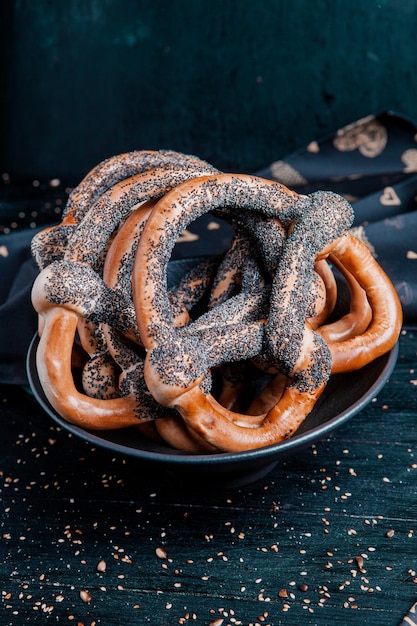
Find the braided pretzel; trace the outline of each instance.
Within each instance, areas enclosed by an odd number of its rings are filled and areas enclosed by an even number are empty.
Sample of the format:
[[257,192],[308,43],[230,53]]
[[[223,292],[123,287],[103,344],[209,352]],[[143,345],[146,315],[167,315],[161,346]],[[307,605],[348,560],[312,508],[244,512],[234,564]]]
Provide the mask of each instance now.
[[[350,235],[346,235],[347,241],[343,238],[338,242],[329,257],[333,265],[337,267],[346,280],[350,295],[350,310],[343,317],[332,323],[320,326],[321,314],[309,320],[329,345],[332,356],[332,374],[359,369],[390,349],[397,339],[402,321],[401,306],[392,284],[365,246]],[[288,381],[282,374],[278,373],[273,379],[255,399],[247,411],[262,414],[267,407],[271,407],[279,400]],[[368,268],[365,273],[364,269],[358,277],[358,268]],[[350,271],[345,267],[344,263],[348,264]],[[324,263],[322,259],[316,265]]]
[[[133,392],[139,387],[147,402],[142,404],[143,412],[148,411],[153,423],[144,422],[135,426],[143,433],[154,438],[157,434],[160,440],[174,448],[193,453],[207,450],[207,445],[197,441],[195,436],[191,436],[181,420],[168,409],[162,408],[152,397],[144,384],[143,375],[143,367],[144,355],[140,355],[127,341],[120,337],[117,330],[105,324],[103,329],[110,352],[122,371],[120,382],[120,388],[122,395]],[[119,230],[108,251],[104,265],[103,279],[109,287],[121,290],[126,295],[131,293],[131,267],[136,246],[150,209],[149,202],[137,209],[125,222]],[[202,262],[182,277],[178,285],[168,292],[170,303],[174,312],[176,326],[185,324],[189,319],[188,311],[206,291],[212,280],[217,263],[211,260]]]
[[[207,355],[213,365],[224,362],[233,347],[236,334],[240,329],[242,320],[246,320],[255,327],[255,331],[252,335],[253,351],[257,349],[258,343],[256,338],[256,327],[260,328],[256,321],[260,311],[261,299],[258,293],[258,297],[248,298],[249,290],[245,289],[245,279],[242,293],[235,296],[216,308],[215,312],[217,316],[221,308],[223,313],[222,317],[229,319],[228,330],[223,335],[220,341],[211,341],[211,350],[208,350]],[[155,423],[156,428],[163,438],[172,445],[190,451],[212,450],[212,446],[192,432],[184,428],[184,424],[176,416],[169,416]],[[211,311],[192,323],[194,340],[196,345],[200,344],[202,337],[212,333],[216,326],[213,322]],[[179,334],[184,335],[188,334],[189,324],[185,327],[177,329]],[[245,416],[240,416],[241,420],[251,423],[253,420]]]
[[[149,389],[161,404],[177,408],[189,428],[220,449],[245,449],[267,445],[290,435],[310,411],[325,385],[330,372],[330,357],[327,346],[320,336],[305,325],[298,342],[301,346],[297,354],[283,354],[284,374],[299,375],[297,383],[286,390],[282,399],[268,414],[257,428],[246,428],[233,421],[229,411],[220,406],[209,393],[206,372],[213,364],[213,333],[203,347],[201,337],[190,331],[187,336],[174,328],[167,298],[157,287],[164,284],[166,268],[172,246],[162,229],[163,221],[170,223],[170,232],[180,232],[194,219],[207,210],[223,206],[256,211],[266,216],[277,217],[288,227],[293,219],[297,219],[291,237],[317,253],[317,240],[312,242],[307,228],[307,244],[300,240],[300,225],[308,214],[310,223],[317,219],[317,214],[327,206],[337,206],[337,221],[335,211],[326,225],[332,236],[339,237],[350,224],[352,217],[349,205],[334,194],[316,194],[311,197],[301,197],[278,184],[243,175],[213,175],[180,185],[159,201],[147,222],[140,241],[133,270],[134,302],[141,336],[147,351],[144,374]],[[264,337],[258,319],[243,327],[236,326],[246,317],[241,312],[233,311],[237,341],[227,347],[228,360],[252,357],[259,353]],[[289,287],[294,293],[294,273],[286,273]],[[322,234],[318,239],[321,246],[326,249],[330,243]],[[320,352],[320,371],[317,371],[316,352]],[[216,333],[226,334],[220,326],[214,326]],[[185,363],[185,367],[176,365],[177,359]],[[284,264],[290,260],[286,254],[284,249]],[[271,325],[268,320],[269,328],[269,340],[271,340]],[[278,309],[277,298],[271,298]],[[303,302],[301,307],[304,314],[306,306]],[[191,323],[186,330],[193,331]]]

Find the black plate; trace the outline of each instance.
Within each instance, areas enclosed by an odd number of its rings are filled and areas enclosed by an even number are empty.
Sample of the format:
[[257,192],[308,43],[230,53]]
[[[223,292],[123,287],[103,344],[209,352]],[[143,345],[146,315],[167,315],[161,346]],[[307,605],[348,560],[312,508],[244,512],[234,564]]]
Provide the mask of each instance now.
[[[27,372],[31,389],[38,402],[52,419],[63,428],[90,443],[118,454],[157,464],[162,468],[180,475],[205,475],[227,487],[247,484],[267,474],[282,459],[314,444],[350,419],[364,408],[378,393],[385,384],[395,366],[398,354],[398,344],[388,353],[380,357],[359,371],[332,376],[326,388],[313,410],[293,437],[281,443],[259,449],[236,453],[202,454],[189,454],[160,445],[144,437],[134,428],[111,431],[88,431],[69,423],[60,416],[49,403],[40,384],[36,366],[36,351],[39,340],[36,334],[31,343],[27,358]],[[181,275],[184,269],[190,266],[190,260],[173,261],[170,279],[175,283],[175,277]]]

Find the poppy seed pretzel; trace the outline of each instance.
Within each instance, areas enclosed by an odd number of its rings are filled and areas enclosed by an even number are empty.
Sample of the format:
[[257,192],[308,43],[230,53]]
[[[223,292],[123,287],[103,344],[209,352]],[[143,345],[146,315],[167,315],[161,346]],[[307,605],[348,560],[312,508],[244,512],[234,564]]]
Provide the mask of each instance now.
[[[270,289],[265,283],[263,276],[270,275],[277,262],[285,237],[285,232],[281,224],[275,219],[268,218],[268,224],[264,224],[268,231],[268,238],[264,238],[256,229],[252,229],[252,220],[248,220],[248,232],[235,222],[236,233],[231,245],[218,269],[208,305],[208,312],[195,321],[190,329],[189,325],[178,331],[180,336],[191,334],[199,339],[200,343],[207,340],[207,334],[214,330],[216,338],[207,349],[210,369],[218,362],[222,383],[220,393],[215,398],[225,408],[232,409],[230,419],[245,426],[252,426],[260,421],[253,415],[235,415],[245,389],[251,381],[242,379],[237,373],[237,368],[241,372],[248,368],[248,374],[254,379],[254,368],[250,369],[248,361],[227,361],[230,349],[229,344],[234,345],[242,323],[255,329],[255,334],[261,332],[266,320]],[[306,310],[309,315],[321,314],[325,306],[327,287],[319,274],[314,272]],[[231,307],[237,308],[240,314],[235,327],[231,326]],[[219,332],[219,320],[228,320],[223,331]],[[270,258],[269,267],[265,268],[260,258]],[[269,251],[264,248],[275,243],[274,250]],[[158,431],[163,423],[159,421],[156,425]]]
[[[144,353],[140,351],[125,338],[121,336],[120,331],[108,324],[103,324],[103,330],[110,353],[120,368],[119,389],[122,396],[131,395],[141,389],[141,411],[145,420],[148,415],[151,422],[138,423],[136,427],[146,436],[159,436],[160,440],[174,448],[193,453],[207,450],[207,446],[192,437],[182,422],[174,412],[159,405],[148,391],[143,378]],[[103,279],[109,287],[122,293],[131,300],[131,273],[134,256],[141,233],[155,201],[148,201],[136,209],[125,221],[108,249],[103,270]],[[210,285],[217,264],[213,259],[202,263],[182,277],[176,288],[169,291],[169,299],[174,311],[176,325],[185,324],[189,319],[188,309],[194,305]]]
[[168,166],[154,169],[135,175],[120,182],[106,192],[95,201],[78,225],[76,230],[69,240],[65,249],[64,258],[74,260],[88,265],[100,272],[100,256],[105,250],[111,236],[120,225],[139,204],[148,200],[158,199],[184,181],[213,172],[213,168],[198,165],[191,167]]
[[[74,238],[75,251],[80,239],[87,241],[93,231],[87,232],[102,218],[100,201],[102,193],[109,192],[117,193],[117,183],[123,182],[127,176],[139,172],[145,172],[156,166],[170,167],[176,169],[192,166],[204,172],[215,170],[211,166],[195,157],[169,151],[142,151],[116,156],[103,162],[93,169],[70,195],[61,225],[43,230],[32,239],[32,254],[41,269],[64,257],[72,262],[76,257],[74,249],[69,250],[69,240]],[[102,373],[97,372],[107,365],[103,360],[105,353],[102,347],[98,348],[101,356],[93,355],[89,348],[99,342],[100,327],[94,326],[94,336],[87,337],[87,329],[93,327],[83,325],[81,320],[79,326],[85,339],[84,346],[90,356],[90,360],[84,367],[84,380],[91,393],[109,394],[106,390],[111,386],[111,380],[105,381]],[[92,255],[92,261],[97,264],[109,240],[108,238]],[[118,224],[116,217],[122,218],[116,210],[114,216],[107,214],[110,223],[109,237]],[[109,376],[112,376],[112,365],[107,363]],[[42,332],[44,318],[40,317],[40,332]],[[154,179],[154,170],[149,177]],[[86,225],[83,219],[87,214]],[[68,276],[64,270],[63,277]],[[81,234],[77,233],[80,226]],[[149,179],[146,183],[149,189]],[[161,193],[158,188],[156,194]],[[136,325],[134,323],[132,333]]]
[[[314,194],[310,197],[299,196],[281,185],[255,177],[243,175],[220,174],[192,180],[179,186],[159,201],[147,222],[140,240],[133,270],[134,302],[141,336],[147,351],[144,374],[148,387],[158,402],[166,406],[174,407],[179,411],[187,426],[220,450],[240,450],[267,445],[291,435],[311,409],[324,388],[330,373],[331,360],[329,350],[323,339],[305,325],[306,304],[302,294],[295,294],[301,306],[298,354],[282,355],[288,360],[282,363],[283,373],[298,377],[295,383],[285,391],[282,399],[265,417],[261,425],[256,428],[245,427],[233,422],[232,414],[217,403],[207,389],[206,372],[212,364],[209,357],[213,344],[213,337],[201,337],[197,343],[190,324],[187,328],[188,334],[174,328],[167,298],[162,288],[172,245],[162,227],[164,222],[170,223],[170,234],[181,232],[192,221],[204,212],[224,206],[237,211],[244,210],[279,219],[288,228],[293,220],[298,220],[289,238],[296,239],[300,237],[301,225],[305,225],[306,249],[314,249],[306,259],[307,268],[301,278],[292,267],[294,259],[285,254],[286,245],[277,267],[278,282],[283,281],[283,287],[293,294],[302,287],[303,295],[310,288],[316,253],[320,252],[309,229],[311,221],[317,220],[320,210],[336,206],[338,218],[329,224],[330,236],[319,239],[324,248],[334,244],[334,238],[340,237],[350,225],[352,218],[351,206],[335,194]],[[232,327],[236,332],[234,345],[228,348],[228,360],[250,358],[261,352],[265,334],[260,323]],[[272,323],[268,316],[266,340],[271,341]],[[214,327],[218,333],[226,334],[220,323]],[[272,295],[274,306],[278,308],[278,296]],[[231,319],[223,320],[223,324],[229,324]]]
[[[80,403],[81,393],[76,389],[68,363],[69,353],[64,350],[59,353],[57,344],[52,344],[56,350],[49,350],[48,342],[52,341],[50,328],[44,329],[49,323],[61,328],[75,314],[78,320],[85,318],[95,322],[106,322],[138,341],[134,311],[124,296],[107,288],[100,275],[102,271],[102,258],[116,230],[137,205],[150,199],[157,198],[177,184],[193,176],[215,171],[213,167],[193,158],[193,167],[176,165],[150,170],[119,182],[99,197],[89,208],[66,243],[62,260],[52,262],[44,268],[36,280],[32,290],[32,301],[40,317],[39,329],[41,340],[38,348],[39,358],[48,374],[46,386],[51,397],[51,403],[58,412],[63,412],[69,420],[81,420],[83,425],[88,425],[92,428],[112,428],[134,424],[142,415],[140,390],[126,401],[126,397],[106,400],[85,395]],[[60,380],[56,374],[58,370],[66,373],[66,377]],[[97,414],[106,415],[106,419],[99,425]],[[62,309],[60,312],[52,310],[54,304]],[[111,413],[114,404],[116,408],[114,420]],[[71,416],[71,404],[77,409]],[[110,402],[108,412],[104,402]]]
[[[133,425],[138,422],[138,407],[140,399],[137,394],[127,397],[110,397],[103,393],[103,363],[100,363],[100,373],[96,378],[100,381],[101,397],[92,397],[98,395],[90,390],[90,396],[76,389],[71,366],[71,357],[77,329],[84,325],[86,319],[98,324],[107,322],[125,331],[130,324],[122,298],[104,284],[101,278],[91,268],[67,261],[56,261],[43,270],[34,283],[32,291],[32,303],[40,318],[40,340],[37,348],[36,359],[37,367],[44,391],[50,403],[60,415],[70,422],[86,428],[96,429],[119,428]],[[84,289],[84,294],[78,289],[81,285]],[[94,376],[89,380],[92,385]],[[124,316],[126,324],[122,322]]]
[[[231,246],[218,266],[207,307],[208,313],[200,317],[193,325],[193,335],[201,342],[201,334],[207,332],[209,328],[216,328],[215,322],[210,311],[217,306],[223,305],[223,318],[231,318],[231,308],[239,311],[238,327],[242,324],[243,318],[247,321],[252,317],[257,325],[263,316],[259,307],[262,297],[265,301],[264,291],[265,286],[260,269],[260,260],[255,254],[254,241],[248,239],[246,230],[236,223],[233,225],[236,231]],[[190,452],[213,451],[213,447],[190,431],[178,415],[170,414],[155,422],[155,427],[163,439],[171,446]],[[227,346],[229,339],[233,341],[234,331],[229,321],[226,333],[213,345],[217,350],[208,355],[211,361],[222,364],[227,357]],[[222,375],[223,384],[219,398],[219,402],[226,405],[237,400],[239,389],[237,385],[228,384],[230,381]],[[239,416],[249,425],[254,422],[251,416]],[[275,237],[276,248],[279,240]],[[183,331],[187,334],[188,330],[186,326]],[[187,285],[190,278],[186,277]]]
[[33,237],[31,247],[32,255],[41,270],[53,261],[61,259],[69,239],[74,233],[78,225],[92,205],[106,192],[118,183],[134,175],[157,168],[170,166],[179,167],[199,167],[203,169],[215,171],[209,164],[194,156],[167,150],[154,151],[148,150],[124,153],[107,159],[96,165],[72,191],[69,196],[60,224],[43,229]]
[[[208,312],[193,323],[192,333],[201,343],[210,326],[217,329],[211,310],[218,316],[219,310],[223,308],[222,318],[230,319],[230,307],[237,307],[240,314],[238,325],[249,322],[251,316],[257,325],[262,324],[266,313],[265,307],[259,308],[261,300],[268,296],[268,289],[264,294],[265,284],[261,274],[267,272],[265,268],[261,269],[261,256],[266,257],[279,256],[281,243],[286,235],[283,228],[276,220],[268,219],[268,233],[275,233],[274,238],[269,237],[268,245],[275,242],[275,250],[268,251],[263,249],[267,243],[255,231],[255,237],[248,238],[249,234],[253,235],[252,222],[245,228],[234,219],[235,236],[230,247],[218,268],[208,305]],[[191,441],[183,421],[174,415],[170,415],[155,422],[155,427],[161,435],[170,445],[191,451],[199,451],[203,442],[203,449],[207,449],[207,444],[201,440],[195,441],[195,434],[191,433]],[[222,386],[218,401],[227,408],[238,401],[242,384],[227,375],[232,363],[228,368],[221,367]],[[217,349],[217,356],[212,349],[208,354],[210,362],[223,364],[228,354],[227,345],[230,340],[234,341],[235,332],[228,321],[226,333],[222,333],[221,340],[211,344]],[[235,418],[249,427],[259,421],[250,415],[240,415]],[[324,283],[319,279],[323,292],[317,295],[318,300],[324,300]],[[256,254],[256,243],[260,244],[260,256]],[[179,329],[179,334],[188,333],[188,326],[183,331]],[[275,231],[278,227],[278,237]],[[240,361],[240,367],[245,365]]]
[[[231,215],[231,222],[235,230],[235,235],[222,263],[219,267],[208,305],[209,310],[227,300],[245,279],[244,275],[247,270],[248,263],[255,261],[260,270],[259,276],[255,278],[255,291],[265,287],[265,280],[270,282],[280,258],[287,234],[280,221],[276,219],[259,216],[246,215],[244,220]],[[327,285],[320,275],[315,271],[312,280],[312,287],[307,296],[307,314],[315,319],[319,323],[322,318],[326,319],[334,304],[336,295],[335,282],[327,281]],[[223,379],[222,389],[218,400],[224,406],[234,411],[238,409],[243,391],[248,382],[244,373],[245,366],[242,361],[237,364],[229,363],[222,367]],[[264,369],[261,354],[251,360]],[[246,367],[249,377],[253,378],[254,370]],[[246,288],[244,296],[248,298],[248,292]]]
[[[227,329],[217,341],[211,343],[213,350],[208,352],[208,357],[212,365],[221,365],[227,360],[230,341],[234,337],[236,328],[240,329],[242,322],[251,323],[259,326],[259,317],[263,317],[262,299],[265,301],[264,286],[260,278],[259,269],[255,260],[250,257],[245,264],[244,272],[241,276],[241,290],[220,303],[213,309],[212,303],[209,299],[208,311],[195,320],[181,327],[177,326],[179,335],[188,335],[188,329],[192,326],[193,337],[200,343],[206,334],[215,331],[218,325],[216,319],[219,309],[223,308],[223,316],[228,319]],[[174,447],[193,452],[204,451],[214,451],[213,447],[194,433],[189,431],[179,416],[170,415],[155,423],[156,428],[164,440]],[[227,287],[222,280],[219,282],[215,280],[213,291],[219,298],[219,289],[220,283],[228,291]],[[222,387],[219,402],[225,402],[224,390],[226,382],[222,374]],[[224,280],[224,272],[219,269],[216,277],[220,274]],[[236,395],[238,390],[234,388],[229,394]],[[238,319],[234,318],[237,313]]]
[[[82,395],[75,387],[72,377],[69,358],[70,352],[69,344],[63,344],[69,349],[60,351],[59,345],[53,342],[52,329],[64,328],[67,323],[73,341],[76,329],[72,328],[74,316],[78,321],[84,317],[89,318],[96,322],[109,322],[125,332],[135,331],[136,323],[134,315],[129,318],[131,311],[122,295],[113,293],[102,283],[99,275],[85,263],[82,240],[94,241],[88,249],[91,265],[95,264],[108,243],[108,238],[115,230],[124,216],[123,212],[107,213],[106,230],[99,228],[102,195],[86,213],[87,223],[96,225],[95,237],[88,236],[83,218],[71,237],[72,245],[67,241],[63,260],[51,263],[42,271],[35,282],[32,292],[33,303],[40,316],[39,326],[41,337],[38,353],[40,365],[47,374],[45,386],[50,394],[52,405],[70,420],[80,420],[82,424],[95,428],[120,427],[137,422],[137,399],[134,395],[129,400],[116,398],[105,400]],[[135,180],[133,185],[135,193],[132,202],[146,200],[146,194],[159,197],[167,188],[159,188],[156,171],[144,175],[146,189],[145,194],[139,182],[139,190]],[[163,171],[164,185],[170,176],[173,184],[195,173],[200,173],[200,169],[189,171],[182,177],[178,167]],[[107,198],[112,193],[119,199],[117,185],[107,193]],[[121,195],[125,200],[131,198],[132,194],[126,198],[126,193],[122,191]],[[104,206],[118,209],[109,201]],[[132,184],[127,183],[123,188],[131,190]],[[213,170],[204,164],[202,171]],[[102,415],[106,417],[102,422],[96,418]],[[125,213],[130,211],[130,205],[125,206]],[[77,252],[83,263],[78,262]],[[59,310],[53,312],[54,304]],[[84,295],[80,292],[84,287]],[[45,328],[50,323],[51,328]]]
[[[399,299],[391,282],[365,245],[348,233],[338,239],[321,254],[317,256],[316,267],[327,257],[338,268],[345,277],[351,297],[349,312],[337,321],[317,328],[318,333],[326,337],[332,360],[331,373],[339,373],[359,369],[391,349],[397,340],[402,321],[402,313]],[[248,413],[276,412],[279,400],[284,396],[291,399],[291,381],[279,371],[264,390],[258,394],[248,409]],[[220,426],[225,426],[223,431],[228,431],[228,424],[217,424],[217,439],[221,441],[222,430]],[[291,421],[291,410],[289,406],[288,421]],[[202,437],[205,431],[202,429],[198,431]]]

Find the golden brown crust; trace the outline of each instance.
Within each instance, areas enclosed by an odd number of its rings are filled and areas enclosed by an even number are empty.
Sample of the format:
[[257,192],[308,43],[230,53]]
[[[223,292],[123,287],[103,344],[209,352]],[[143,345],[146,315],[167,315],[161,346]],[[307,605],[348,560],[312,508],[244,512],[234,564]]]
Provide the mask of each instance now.
[[376,261],[367,247],[351,234],[346,234],[338,243],[332,252],[332,256],[340,262],[346,270],[352,274],[359,285],[365,291],[372,313],[372,320],[363,332],[340,342],[337,341],[329,344],[332,356],[332,373],[357,370],[389,351],[396,344],[402,323],[402,309],[398,296],[392,283],[381,267]]

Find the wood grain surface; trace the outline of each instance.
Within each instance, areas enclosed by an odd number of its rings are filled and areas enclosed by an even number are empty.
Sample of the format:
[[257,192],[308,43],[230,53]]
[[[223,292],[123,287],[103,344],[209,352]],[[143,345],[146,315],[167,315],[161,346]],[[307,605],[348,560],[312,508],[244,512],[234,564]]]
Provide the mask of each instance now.
[[94,447],[58,428],[26,392],[16,387],[1,387],[2,453],[2,539],[4,558],[1,568],[3,612],[2,625],[61,623],[88,626],[156,625],[193,624],[200,626],[273,625],[360,625],[397,626],[417,598],[417,333],[411,329],[402,331],[398,363],[387,384],[371,404],[327,439],[279,464],[268,476],[250,485],[228,490],[207,480],[197,485],[192,476],[181,478]]

